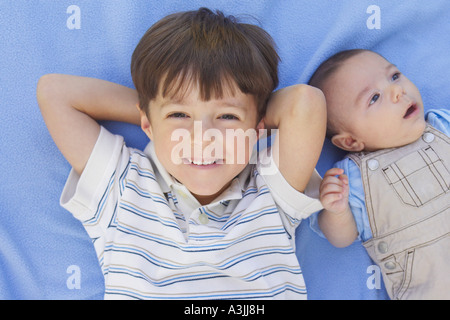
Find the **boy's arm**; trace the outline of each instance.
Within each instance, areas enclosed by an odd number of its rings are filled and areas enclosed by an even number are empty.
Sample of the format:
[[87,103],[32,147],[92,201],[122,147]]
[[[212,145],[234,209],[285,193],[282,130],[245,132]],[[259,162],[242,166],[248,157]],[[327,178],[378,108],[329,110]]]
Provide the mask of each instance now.
[[97,140],[101,128],[96,120],[110,120],[127,122],[136,124],[140,124],[140,117],[136,106],[138,98],[135,90],[113,83],[96,79],[68,75],[51,74],[41,77],[37,86],[37,99],[42,114],[49,131],[57,146],[76,172],[81,175]]
[[344,173],[344,169],[332,168],[326,172],[320,187],[320,199],[324,208],[319,214],[318,221],[320,229],[331,244],[337,247],[345,247],[351,244],[357,238],[358,233],[355,221],[348,202],[349,192],[349,187],[348,178]]
[[265,125],[267,129],[278,128],[278,134],[272,148],[272,153],[274,156],[274,160],[283,176],[290,185],[297,190],[303,192],[307,185],[315,168],[321,152],[325,136],[326,126],[326,108],[324,95],[319,89],[306,85],[295,85],[278,90],[272,95],[268,105],[265,120]]

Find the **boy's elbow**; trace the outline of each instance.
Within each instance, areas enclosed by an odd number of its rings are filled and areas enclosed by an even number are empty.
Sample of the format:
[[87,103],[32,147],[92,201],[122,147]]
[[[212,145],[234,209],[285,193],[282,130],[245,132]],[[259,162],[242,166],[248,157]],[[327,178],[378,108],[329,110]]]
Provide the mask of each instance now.
[[36,89],[36,96],[39,105],[41,109],[45,104],[51,91],[51,87],[53,86],[54,79],[54,75],[52,74],[48,74],[41,76],[40,79],[39,78]]
[[304,84],[300,84],[293,87],[295,91],[293,97],[296,102],[291,105],[291,110],[289,110],[289,117],[298,124],[301,124],[311,129],[325,133],[327,116],[325,96],[320,89]]
[[293,112],[298,113],[302,116],[306,115],[319,117],[321,118],[326,117],[326,104],[325,97],[323,93],[320,89],[304,84],[299,84],[294,86],[295,93],[294,94],[294,98],[297,103],[293,104]]
[[56,74],[46,74],[42,76],[41,76],[37,84],[37,93],[43,93],[45,89],[47,89],[54,81],[56,76],[54,75]]
[[59,84],[61,80],[59,74],[46,74],[42,76],[41,76],[37,83],[36,92],[37,99],[40,106],[45,105],[45,102],[50,98],[55,95],[58,91],[58,82]]

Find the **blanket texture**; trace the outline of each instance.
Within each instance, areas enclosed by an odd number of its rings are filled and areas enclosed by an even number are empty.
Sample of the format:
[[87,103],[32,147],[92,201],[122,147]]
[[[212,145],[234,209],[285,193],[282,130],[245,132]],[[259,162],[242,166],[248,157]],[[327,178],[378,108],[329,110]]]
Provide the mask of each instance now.
[[[0,282],[0,299],[101,299],[104,291],[102,274],[91,242],[80,223],[59,206],[59,198],[70,168],[54,144],[47,130],[37,105],[35,93],[38,78],[47,73],[67,73],[104,79],[132,87],[129,64],[134,48],[145,31],[155,22],[169,13],[206,7],[223,11],[264,27],[274,37],[282,61],[280,67],[280,87],[307,82],[315,69],[325,58],[338,51],[351,48],[365,48],[375,50],[397,65],[421,90],[426,110],[433,108],[449,108],[450,92],[447,88],[450,80],[450,6],[448,0],[419,1],[359,0],[202,0],[170,0],[166,1],[146,0],[79,0],[65,1],[39,0],[0,1]],[[337,249],[311,231],[306,220],[297,230],[297,253],[308,289],[310,299],[387,299],[380,274],[358,241],[344,249]],[[129,146],[143,149],[148,141],[137,126],[111,122],[103,124],[110,130],[124,136]],[[322,175],[342,154],[327,141],[317,168]]]

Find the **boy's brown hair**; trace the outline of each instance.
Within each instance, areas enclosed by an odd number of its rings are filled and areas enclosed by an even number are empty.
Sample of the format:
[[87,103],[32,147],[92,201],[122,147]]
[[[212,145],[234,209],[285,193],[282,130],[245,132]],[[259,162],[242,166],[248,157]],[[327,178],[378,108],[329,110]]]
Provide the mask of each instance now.
[[273,40],[269,34],[261,28],[255,25],[240,23],[232,16],[226,16],[220,11],[213,12],[205,7],[195,11],[189,11],[172,14],[155,23],[143,36],[132,55],[131,70],[133,81],[139,96],[140,108],[148,113],[149,102],[157,96],[160,89],[163,97],[167,96],[181,98],[191,84],[198,84],[201,99],[207,101],[213,98],[223,98],[224,88],[233,90],[235,85],[245,94],[252,94],[255,98],[260,119],[264,116],[268,98],[270,94],[278,85],[278,65],[279,59]]

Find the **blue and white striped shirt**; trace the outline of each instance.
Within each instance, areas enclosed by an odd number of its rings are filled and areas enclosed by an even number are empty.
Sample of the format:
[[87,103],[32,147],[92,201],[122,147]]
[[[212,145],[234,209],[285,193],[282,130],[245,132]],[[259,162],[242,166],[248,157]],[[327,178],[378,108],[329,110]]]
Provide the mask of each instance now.
[[300,221],[322,207],[318,199],[318,187],[320,178],[315,171],[307,190],[316,190],[312,198],[291,188],[279,172],[262,176],[259,164],[248,166],[213,203],[201,206],[188,190],[169,175],[158,160],[151,142],[144,152],[126,147],[122,137],[114,135],[102,128],[97,142],[82,175],[78,176],[72,169],[61,197],[61,204],[82,222],[93,241],[105,279],[105,299],[299,299],[306,298],[306,289],[293,244],[295,231]]

